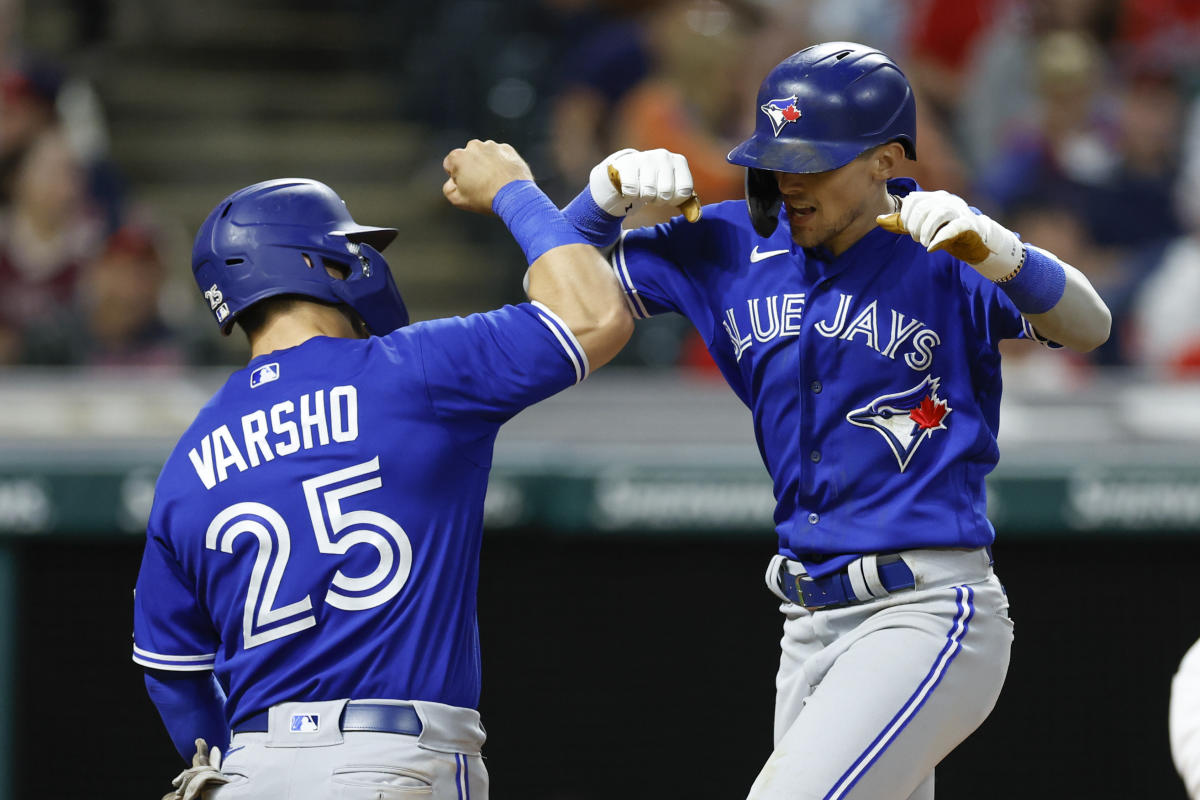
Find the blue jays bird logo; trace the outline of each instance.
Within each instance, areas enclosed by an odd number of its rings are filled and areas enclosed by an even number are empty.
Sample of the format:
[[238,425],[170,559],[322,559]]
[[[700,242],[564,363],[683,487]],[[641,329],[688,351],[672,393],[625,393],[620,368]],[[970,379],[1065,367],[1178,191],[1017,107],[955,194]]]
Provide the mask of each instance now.
[[787,124],[796,122],[801,117],[801,113],[796,106],[797,94],[786,98],[773,99],[760,106],[760,110],[765,113],[772,123],[774,134],[777,138],[783,128]]
[[948,429],[944,420],[951,410],[946,400],[939,398],[937,393],[941,378],[927,376],[920,384],[904,392],[880,396],[864,407],[856,409],[846,415],[846,420],[857,426],[874,430],[882,436],[896,456],[901,472],[905,470],[919,446],[936,431]]

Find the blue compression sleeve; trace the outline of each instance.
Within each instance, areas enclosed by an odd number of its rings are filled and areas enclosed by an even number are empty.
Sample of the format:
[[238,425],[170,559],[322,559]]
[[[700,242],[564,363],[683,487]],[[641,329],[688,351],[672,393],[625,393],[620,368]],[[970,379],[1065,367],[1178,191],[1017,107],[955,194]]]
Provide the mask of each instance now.
[[502,187],[492,201],[493,211],[503,220],[531,264],[547,251],[563,245],[574,244],[589,244],[582,235],[572,227],[549,199],[531,180],[510,181]]
[[145,673],[146,690],[158,711],[177,751],[190,764],[195,749],[194,740],[202,737],[210,746],[218,746],[223,750],[227,749],[229,732],[224,713],[225,695],[211,671],[181,672],[147,669]]
[[1063,295],[1066,285],[1066,274],[1062,263],[1045,251],[1033,246],[1025,245],[1025,261],[1017,275],[1010,280],[997,284],[1005,291],[1019,311],[1023,313],[1037,314],[1047,312],[1056,305]]
[[601,248],[611,245],[619,238],[623,218],[610,215],[596,204],[589,188],[585,189],[573,199],[562,211],[566,220],[592,245]]

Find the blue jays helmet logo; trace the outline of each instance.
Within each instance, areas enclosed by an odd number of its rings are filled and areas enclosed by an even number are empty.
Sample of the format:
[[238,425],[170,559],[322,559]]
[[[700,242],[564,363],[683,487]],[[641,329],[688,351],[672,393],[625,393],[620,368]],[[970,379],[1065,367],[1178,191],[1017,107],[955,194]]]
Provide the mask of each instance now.
[[796,122],[801,117],[801,113],[796,106],[797,94],[786,98],[773,99],[762,105],[760,109],[770,120],[776,137],[778,137],[785,125]]
[[927,376],[920,384],[904,392],[884,395],[872,400],[867,406],[853,410],[846,417],[847,421],[857,426],[874,430],[882,436],[896,457],[900,468],[900,472],[904,472],[919,446],[937,430],[946,430],[945,418],[952,410],[946,401],[938,397],[940,378]]

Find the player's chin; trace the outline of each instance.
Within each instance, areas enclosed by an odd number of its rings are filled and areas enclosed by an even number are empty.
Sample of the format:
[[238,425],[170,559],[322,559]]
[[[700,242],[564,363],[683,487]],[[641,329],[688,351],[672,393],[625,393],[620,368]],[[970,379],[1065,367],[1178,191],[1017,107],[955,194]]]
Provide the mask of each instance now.
[[792,240],[802,248],[812,248],[821,245],[829,236],[829,232],[823,229],[819,229],[808,219],[798,222],[794,222],[789,215],[789,225]]

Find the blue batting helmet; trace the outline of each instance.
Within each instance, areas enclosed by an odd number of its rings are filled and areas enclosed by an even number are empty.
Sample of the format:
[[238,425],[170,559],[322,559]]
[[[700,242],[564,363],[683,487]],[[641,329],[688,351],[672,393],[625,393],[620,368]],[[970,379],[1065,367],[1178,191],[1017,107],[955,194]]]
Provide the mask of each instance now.
[[726,156],[730,163],[747,167],[747,200],[756,230],[766,237],[776,226],[779,197],[774,177],[767,172],[806,173],[825,172],[845,165],[870,148],[893,141],[901,142],[906,156],[915,161],[916,113],[913,92],[905,75],[887,55],[876,49],[851,42],[830,42],[809,47],[780,62],[764,79],[758,94],[759,115],[754,133]]
[[347,305],[356,312],[373,335],[383,335],[409,323],[408,312],[381,251],[398,235],[395,229],[363,226],[354,222],[343,200],[328,186],[309,179],[278,179],[255,184],[237,191],[218,204],[200,227],[192,254],[193,274],[222,331],[227,334],[239,314],[254,303],[276,295],[299,295],[329,303]]

